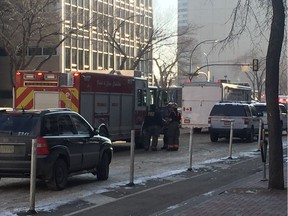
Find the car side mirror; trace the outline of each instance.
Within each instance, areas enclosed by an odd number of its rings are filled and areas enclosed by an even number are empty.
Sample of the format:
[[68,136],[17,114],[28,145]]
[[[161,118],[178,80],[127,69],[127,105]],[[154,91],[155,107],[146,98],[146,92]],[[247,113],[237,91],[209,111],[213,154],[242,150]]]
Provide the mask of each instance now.
[[92,137],[96,135],[99,135],[99,130],[95,128],[94,128],[92,132],[90,133],[90,137]]
[[257,114],[258,117],[263,117],[263,112],[260,112],[258,113]]
[[95,128],[94,129],[94,135],[99,135],[99,130]]

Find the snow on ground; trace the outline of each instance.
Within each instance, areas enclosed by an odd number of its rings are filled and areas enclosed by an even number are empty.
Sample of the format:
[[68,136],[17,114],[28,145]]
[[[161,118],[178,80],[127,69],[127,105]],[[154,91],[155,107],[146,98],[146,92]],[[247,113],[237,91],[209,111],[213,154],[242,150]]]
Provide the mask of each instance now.
[[[70,177],[67,189],[60,191],[51,191],[42,184],[37,182],[36,191],[36,211],[41,211],[50,212],[57,209],[61,205],[69,203],[81,198],[98,195],[104,192],[110,191],[127,184],[131,178],[129,152],[120,152],[114,156],[110,169],[110,178],[106,181],[95,181],[96,177],[90,174],[85,174],[78,176]],[[172,175],[178,174],[187,170],[189,158],[188,147],[183,145],[178,152],[168,152],[164,151],[150,152],[139,151],[135,153],[134,170],[135,177],[132,183],[145,185],[148,180],[155,179],[164,179]],[[0,182],[0,196],[1,200],[0,207],[0,216],[15,216],[14,212],[27,211],[29,208],[29,179],[2,179]],[[227,152],[228,148],[227,143],[216,144],[216,148],[211,149],[211,143],[207,146],[199,139],[199,148],[195,147],[193,151],[192,163],[193,171],[197,172],[199,170],[205,168],[212,171],[216,168],[213,164],[220,162],[227,161]],[[233,151],[232,160],[241,160],[241,158],[247,158],[258,157],[260,152],[255,150],[255,144],[239,144],[233,146]],[[284,149],[287,149],[287,139],[284,143]],[[285,160],[287,161],[287,156]]]

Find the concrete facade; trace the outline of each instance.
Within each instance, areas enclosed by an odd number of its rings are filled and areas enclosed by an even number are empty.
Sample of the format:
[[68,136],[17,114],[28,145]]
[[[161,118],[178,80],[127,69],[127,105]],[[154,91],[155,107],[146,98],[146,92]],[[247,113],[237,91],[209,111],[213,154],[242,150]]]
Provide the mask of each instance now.
[[[127,55],[127,61],[123,69],[130,69],[141,46],[145,45],[151,35],[153,19],[152,0],[137,0],[133,1],[129,0],[122,1],[118,0],[60,0],[56,6],[59,10],[61,20],[60,29],[64,32],[75,28],[75,33],[73,33],[58,47],[56,52],[51,59],[42,66],[40,70],[47,71],[51,70],[64,72],[77,71],[89,71],[105,69],[110,70],[119,69],[120,61],[125,57],[110,44],[107,35],[109,33],[115,35],[115,39],[121,46]],[[9,73],[9,60],[7,56],[0,56],[1,67],[0,94],[0,106],[12,106],[12,89],[11,80]],[[136,69],[140,71],[144,77],[148,77],[150,82],[152,82],[152,60],[146,60],[151,59],[152,53],[145,53]],[[37,64],[45,58],[44,48],[39,47],[35,48],[39,53],[30,65],[26,69],[34,70]],[[27,52],[27,56],[29,53],[31,47]],[[59,40],[63,39],[62,35]]]
[[[191,1],[187,0],[178,0],[178,30],[192,24],[196,29],[193,33],[194,42],[187,54],[183,55],[184,62],[189,65],[189,62],[192,50],[195,46],[199,45],[192,56],[192,73],[196,70],[197,66],[200,67],[207,64],[217,64],[252,63],[253,58],[259,58],[265,56],[268,42],[256,37],[252,40],[251,38],[258,33],[255,29],[255,20],[249,17],[248,24],[251,36],[246,32],[245,32],[231,43],[225,46],[219,42],[225,39],[229,34],[233,20],[232,14],[237,4],[237,0],[215,0],[211,1],[207,0],[195,0]],[[217,66],[204,67],[201,71],[207,73],[208,69],[211,74],[211,80],[216,81],[219,79],[227,79],[236,82],[248,82],[247,77],[241,70],[240,66],[221,65]],[[200,76],[193,78],[196,81],[205,81],[205,76]],[[180,73],[179,83],[184,82],[187,77],[181,77]],[[259,11],[255,10],[256,15],[257,17]],[[253,50],[258,49],[257,55]],[[260,15],[258,19],[262,22]],[[218,43],[213,43],[214,39]]]

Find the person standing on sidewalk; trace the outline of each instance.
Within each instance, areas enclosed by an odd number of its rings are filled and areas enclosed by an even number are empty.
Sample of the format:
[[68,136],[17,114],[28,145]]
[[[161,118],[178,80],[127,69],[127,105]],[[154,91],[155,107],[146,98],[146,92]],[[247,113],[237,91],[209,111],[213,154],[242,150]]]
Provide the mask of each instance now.
[[162,127],[163,121],[160,112],[156,111],[155,105],[151,104],[153,105],[150,105],[150,109],[147,113],[145,117],[143,126],[144,130],[144,145],[145,151],[148,151],[150,147],[150,144],[151,138],[152,136],[152,141],[151,150],[153,151],[157,151],[158,139],[161,127]]
[[167,120],[168,124],[167,135],[167,150],[177,151],[179,147],[179,142],[180,130],[179,126],[180,116],[177,110],[177,105],[174,103],[170,105],[169,110],[170,108],[170,113],[168,118]]

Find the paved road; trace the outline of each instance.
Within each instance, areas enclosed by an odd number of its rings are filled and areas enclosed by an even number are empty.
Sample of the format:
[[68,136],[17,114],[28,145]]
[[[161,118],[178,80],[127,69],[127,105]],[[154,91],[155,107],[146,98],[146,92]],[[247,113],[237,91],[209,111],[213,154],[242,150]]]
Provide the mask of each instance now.
[[[41,182],[37,182],[36,191],[36,211],[44,213],[53,211],[64,206],[68,206],[72,210],[76,210],[72,207],[79,209],[92,205],[103,205],[117,199],[113,196],[107,195],[105,193],[113,193],[119,188],[125,188],[125,193],[120,196],[123,197],[127,194],[133,193],[151,187],[150,185],[160,185],[164,182],[169,184],[175,180],[185,178],[181,175],[175,175],[186,171],[189,166],[189,155],[188,151],[189,135],[188,131],[182,130],[180,141],[181,144],[178,152],[159,151],[155,152],[140,150],[137,149],[135,153],[134,174],[134,182],[136,186],[132,188],[125,187],[130,178],[130,153],[127,146],[123,148],[123,145],[119,148],[125,151],[116,151],[111,165],[110,176],[107,181],[95,181],[95,177],[90,174],[86,174],[70,178],[66,189],[62,191],[51,191]],[[234,140],[233,147],[233,160],[227,160],[228,152],[228,140],[221,140],[217,143],[211,143],[208,134],[194,134],[193,155],[193,170],[190,174],[196,175],[208,172],[219,172],[216,170],[228,169],[232,163],[260,156],[260,153],[256,151],[257,147],[257,142],[251,143],[242,143],[238,140]],[[2,201],[0,204],[0,215],[23,211],[29,208],[29,179],[2,179],[0,182],[0,197]],[[159,148],[163,145],[160,137],[159,142]]]

